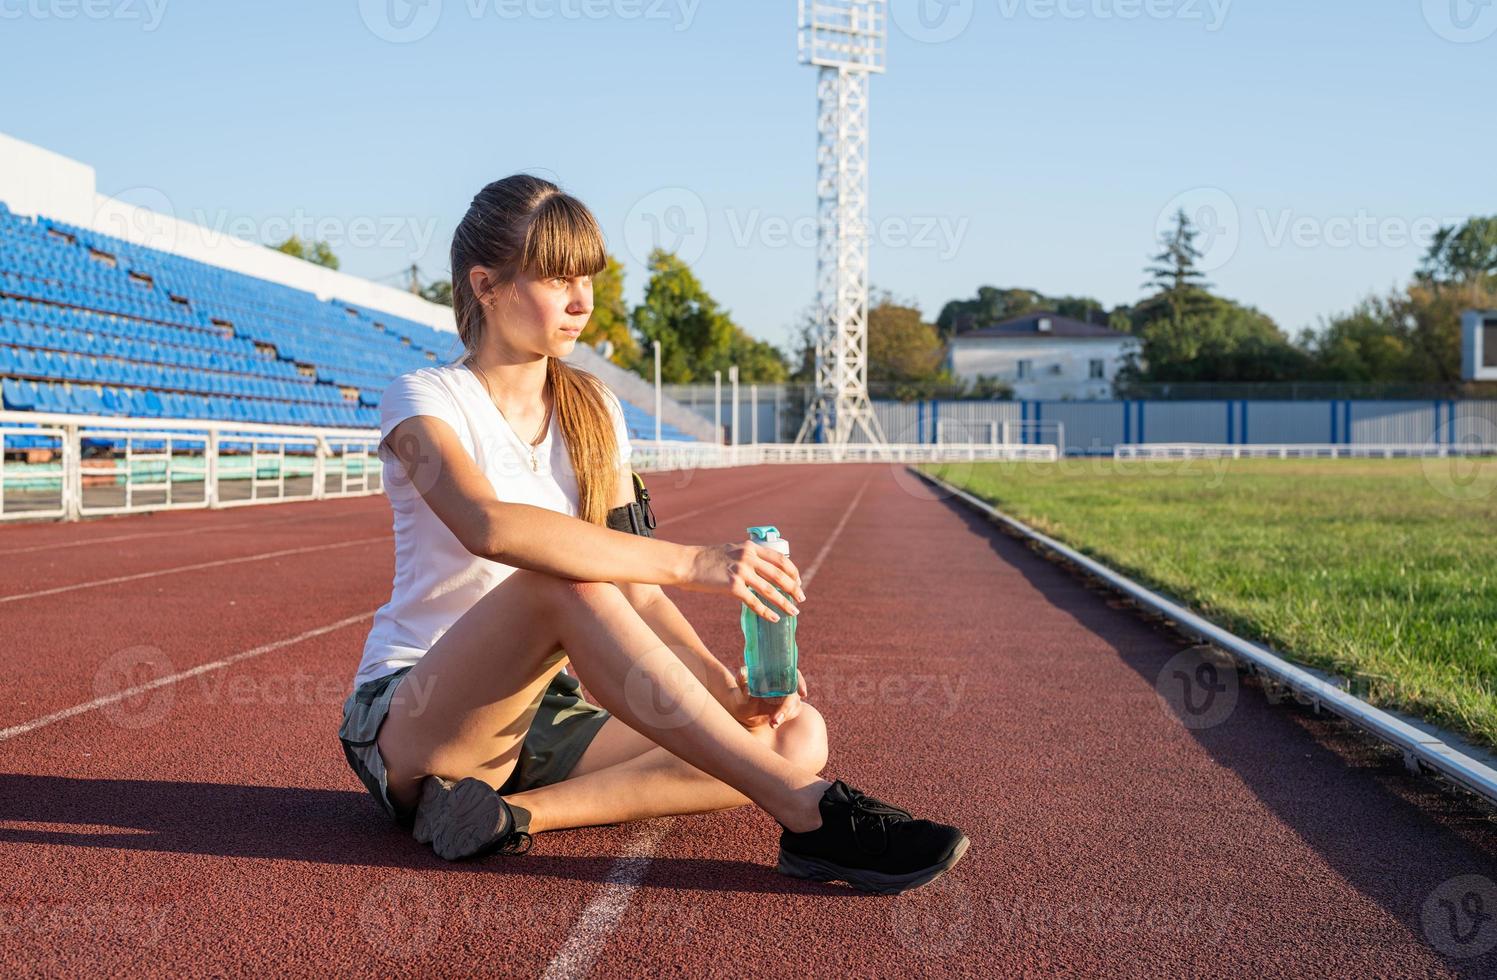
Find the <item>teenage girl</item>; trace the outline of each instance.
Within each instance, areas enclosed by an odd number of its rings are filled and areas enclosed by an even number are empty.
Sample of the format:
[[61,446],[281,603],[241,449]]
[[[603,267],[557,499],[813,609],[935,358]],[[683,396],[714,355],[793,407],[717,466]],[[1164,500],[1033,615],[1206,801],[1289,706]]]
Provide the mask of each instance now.
[[[608,512],[635,502],[628,436],[619,402],[602,382],[565,362],[593,310],[592,279],[607,263],[600,226],[584,204],[541,178],[520,174],[488,185],[476,196],[453,237],[451,263],[456,326],[466,352],[454,363],[415,370],[396,379],[383,395],[380,454],[394,514],[396,568],[391,599],[375,615],[339,734],[351,767],[390,815],[446,860],[529,849],[532,833],[757,804],[782,826],[779,871],[889,893],[926,883],[959,861],[969,842],[963,834],[818,775],[827,759],[826,724],[802,695],[759,700],[709,651],[661,586],[730,596],[767,619],[796,614],[806,595],[791,559],[753,542],[707,546],[679,544],[608,528]],[[582,700],[571,665],[600,705]]]

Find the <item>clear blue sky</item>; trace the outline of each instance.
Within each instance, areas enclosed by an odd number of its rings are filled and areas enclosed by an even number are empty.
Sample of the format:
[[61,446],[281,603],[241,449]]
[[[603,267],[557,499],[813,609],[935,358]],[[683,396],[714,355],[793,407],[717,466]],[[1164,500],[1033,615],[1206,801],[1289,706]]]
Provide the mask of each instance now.
[[[471,196],[486,181],[524,169],[556,179],[597,211],[637,299],[651,227],[677,234],[708,288],[750,332],[780,344],[814,292],[814,185],[814,69],[797,64],[792,0],[317,0],[267,0],[253,4],[185,0],[0,0],[0,82],[8,93],[0,130],[96,166],[101,191],[264,240],[295,225],[333,239],[347,271],[377,279],[416,260],[428,274],[445,276],[448,236]],[[887,74],[873,80],[871,196],[878,237],[871,260],[874,285],[917,300],[928,316],[984,283],[1093,295],[1109,306],[1138,299],[1159,216],[1178,198],[1225,231],[1207,244],[1218,291],[1266,310],[1291,332],[1408,278],[1431,224],[1497,212],[1497,134],[1489,115],[1497,79],[1497,5],[1461,0],[958,0],[894,1]],[[403,28],[419,40],[390,41]]]

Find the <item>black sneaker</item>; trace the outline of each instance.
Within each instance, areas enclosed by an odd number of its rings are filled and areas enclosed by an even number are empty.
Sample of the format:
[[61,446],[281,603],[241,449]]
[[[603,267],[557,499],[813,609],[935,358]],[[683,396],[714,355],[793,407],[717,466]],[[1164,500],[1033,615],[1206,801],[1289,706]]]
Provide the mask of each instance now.
[[490,785],[470,776],[454,783],[437,776],[429,776],[423,781],[421,797],[415,815],[413,835],[418,842],[431,845],[436,854],[446,860],[458,860],[498,852],[519,854],[530,850],[531,834],[516,828],[516,815],[506,802]]
[[914,818],[909,812],[864,794],[837,780],[825,791],[819,803],[823,824],[814,830],[798,834],[782,827],[778,871],[788,875],[820,881],[844,881],[857,889],[882,894],[893,894],[931,882],[957,863],[968,848],[969,840],[958,828]]

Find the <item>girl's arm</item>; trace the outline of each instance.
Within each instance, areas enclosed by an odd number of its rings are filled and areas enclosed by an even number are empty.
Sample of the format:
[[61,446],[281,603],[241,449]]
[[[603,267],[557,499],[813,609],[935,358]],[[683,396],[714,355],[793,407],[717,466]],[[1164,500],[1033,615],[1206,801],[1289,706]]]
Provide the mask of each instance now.
[[770,586],[770,582],[803,601],[799,572],[787,556],[749,541],[734,545],[708,546],[683,545],[620,532],[540,507],[498,501],[491,483],[464,448],[450,424],[433,416],[417,415],[400,422],[385,439],[405,470],[405,485],[391,492],[414,489],[470,553],[491,560],[572,580],[675,585],[686,589],[731,594],[767,618],[779,617],[754,594],[767,596],[786,613],[796,614],[796,606]]

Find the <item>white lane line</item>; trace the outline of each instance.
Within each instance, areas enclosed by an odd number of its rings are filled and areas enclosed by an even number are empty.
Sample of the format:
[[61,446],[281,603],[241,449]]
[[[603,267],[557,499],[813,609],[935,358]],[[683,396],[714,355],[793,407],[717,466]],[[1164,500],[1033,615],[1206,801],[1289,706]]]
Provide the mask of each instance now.
[[[577,920],[563,945],[553,958],[543,976],[543,980],[569,980],[589,975],[609,936],[621,922],[632,896],[644,879],[657,846],[664,838],[673,818],[654,819],[639,829],[621,857],[610,867],[603,886],[588,904]],[[847,507],[841,519],[802,578],[802,584],[808,584],[826,558],[867,489],[871,478],[866,479]]]
[[543,980],[569,980],[588,976],[608,937],[620,923],[633,893],[643,881],[655,850],[673,822],[673,817],[652,820],[637,830],[621,857],[611,865],[601,888],[578,918],[564,944],[551,961],[543,975]]
[[6,549],[0,549],[0,555],[6,555],[55,550],[146,538],[162,538],[202,532],[217,532],[230,529],[276,526],[310,520],[328,519],[330,515],[319,514],[301,514],[293,517],[222,524],[216,523],[172,530],[142,532],[37,545]]
[[862,498],[871,480],[871,477],[866,479],[851,502],[833,531],[807,571],[802,576],[802,585],[807,584],[819,569],[842,532],[855,509]]
[[348,547],[380,541],[390,540],[391,534],[377,536],[330,544],[302,547],[174,567],[62,586],[32,592],[0,596],[0,604],[154,577],[287,556]]
[[17,725],[0,730],[0,742],[52,724],[117,702],[129,697],[205,673],[225,668],[229,666],[372,618],[375,612],[365,612],[289,637],[243,651],[224,658],[142,684]]

